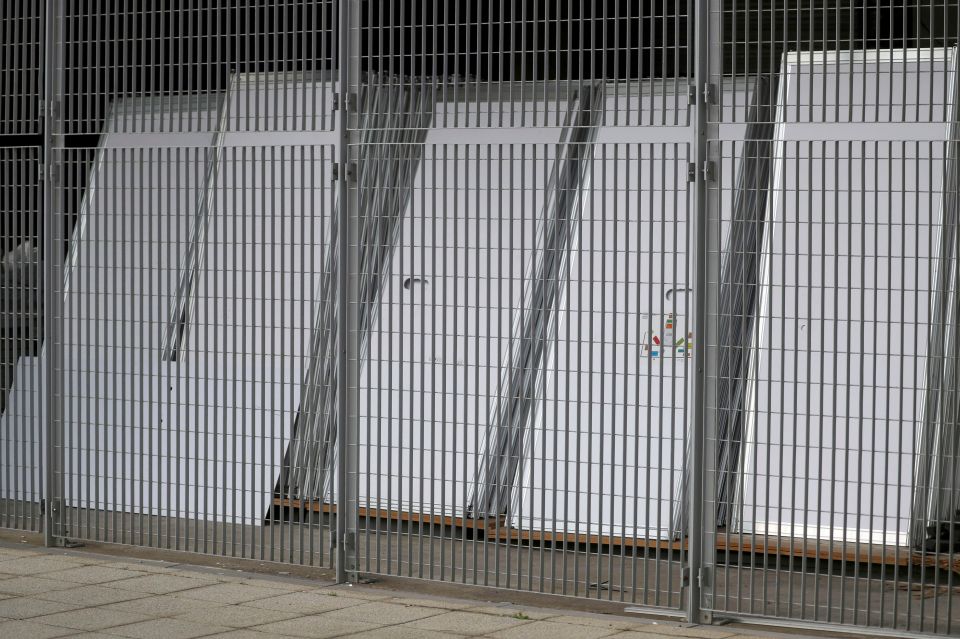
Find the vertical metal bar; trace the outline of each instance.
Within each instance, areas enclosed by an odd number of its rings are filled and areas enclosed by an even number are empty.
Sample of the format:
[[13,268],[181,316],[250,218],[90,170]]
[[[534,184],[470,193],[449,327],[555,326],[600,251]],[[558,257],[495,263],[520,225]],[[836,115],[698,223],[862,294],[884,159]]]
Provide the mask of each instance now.
[[[336,579],[338,583],[358,580],[355,540],[358,524],[357,501],[357,457],[358,427],[357,416],[359,384],[359,344],[357,303],[359,260],[359,212],[357,192],[350,185],[350,162],[358,155],[350,144],[357,136],[355,131],[358,119],[350,108],[340,108],[338,121],[339,205],[338,300],[337,310],[338,338],[337,457],[339,461],[337,472],[337,498]],[[344,96],[359,88],[360,41],[359,34],[361,10],[360,0],[341,0],[339,7],[339,93]]]
[[62,367],[62,353],[59,321],[62,315],[61,285],[63,281],[60,236],[58,232],[60,202],[58,148],[62,146],[60,113],[57,107],[62,88],[60,71],[62,67],[61,17],[63,13],[62,0],[49,0],[46,4],[43,65],[44,71],[44,101],[43,151],[44,173],[43,195],[44,336],[47,359],[45,374],[45,389],[44,452],[45,456],[43,493],[45,505],[44,536],[45,546],[54,546],[57,509],[53,507],[60,494],[56,487],[61,468],[58,457],[63,419],[63,411],[59,372]]
[[694,383],[690,454],[688,458],[688,555],[689,585],[687,601],[687,620],[692,623],[711,623],[711,612],[702,609],[702,592],[709,583],[700,580],[707,573],[702,569],[712,567],[715,557],[715,535],[705,526],[712,525],[715,519],[714,496],[715,477],[703,473],[708,452],[714,447],[707,441],[713,425],[712,420],[711,381],[715,377],[709,374],[707,368],[711,361],[709,354],[711,343],[711,305],[716,304],[716,295],[711,294],[710,283],[719,281],[710,273],[717,273],[718,254],[710,252],[719,230],[710,218],[710,185],[707,181],[706,163],[711,159],[709,139],[716,136],[711,120],[711,106],[705,98],[706,89],[711,80],[711,59],[722,60],[722,41],[716,37],[721,32],[723,3],[719,0],[706,0],[696,4],[695,29],[696,36],[695,73],[697,91],[694,156],[695,160],[694,218],[695,242],[693,260],[694,278],[694,334],[698,344],[693,353]]

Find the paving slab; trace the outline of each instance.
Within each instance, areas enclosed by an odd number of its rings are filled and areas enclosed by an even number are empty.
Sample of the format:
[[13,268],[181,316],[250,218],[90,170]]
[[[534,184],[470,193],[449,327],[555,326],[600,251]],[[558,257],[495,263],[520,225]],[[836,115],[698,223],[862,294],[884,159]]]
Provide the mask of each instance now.
[[724,639],[742,634],[733,629],[722,627],[695,626],[687,624],[671,623],[646,623],[638,620],[630,629],[635,631],[646,632],[663,636],[682,637],[697,639]]
[[572,615],[564,614],[551,617],[550,621],[558,623],[604,628],[614,630],[633,630],[635,623],[631,620],[618,617],[613,617],[609,615],[591,615],[587,614],[579,615]]
[[197,610],[205,610],[211,608],[211,602],[172,595],[159,595],[149,596],[142,598],[119,602],[103,606],[104,608],[137,612],[141,611],[155,617],[170,617],[182,615]]
[[41,616],[32,620],[35,622],[77,630],[94,631],[130,624],[151,619],[148,615],[126,611],[90,607],[70,611]]
[[0,581],[0,592],[7,594],[24,596],[50,592],[60,590],[68,589],[77,585],[70,582],[66,582],[50,579],[46,577],[16,576],[15,578]]
[[323,618],[334,618],[346,620],[374,620],[382,624],[400,624],[442,614],[443,610],[412,605],[397,604],[381,601],[373,601],[354,606],[333,610],[323,614]]
[[520,606],[504,605],[499,605],[495,606],[477,606],[468,608],[470,611],[485,614],[489,614],[498,616],[517,617],[525,617],[532,620],[542,620],[558,616],[558,611],[547,611],[536,608],[528,608]]
[[301,614],[314,614],[322,612],[361,605],[368,602],[366,600],[320,592],[306,592],[289,593],[266,599],[257,600],[246,604],[253,607],[294,612]]
[[66,628],[50,626],[29,621],[19,620],[13,620],[11,621],[0,621],[0,636],[4,639],[46,639],[65,636],[76,633]]
[[47,601],[39,599],[26,597],[18,597],[0,601],[0,617],[12,619],[26,619],[80,608],[81,605]]
[[439,599],[434,599],[410,597],[394,597],[384,601],[391,603],[405,605],[411,605],[448,610],[458,610],[469,609],[473,607],[473,603],[466,603],[462,601],[451,601]]
[[180,619],[157,619],[128,625],[110,628],[110,634],[137,639],[191,639],[212,634],[225,632],[231,629],[208,624],[204,624]]
[[144,560],[133,560],[127,559],[122,561],[118,561],[110,563],[112,567],[140,572],[152,573],[159,572],[167,572],[176,569],[181,565],[164,561],[142,559]]
[[0,572],[17,575],[37,576],[46,573],[82,567],[88,563],[70,558],[58,556],[29,556],[27,557],[19,557],[0,561]]
[[324,615],[313,615],[257,626],[252,629],[269,634],[321,639],[355,634],[360,632],[374,630],[381,626],[382,620],[373,620],[363,621],[359,619],[351,621],[328,617]]
[[703,627],[674,622],[653,621],[627,615],[606,615],[564,610],[560,599],[557,609],[530,607],[505,601],[448,598],[386,587],[331,585],[329,580],[241,572],[228,567],[192,566],[178,563],[108,557],[82,551],[40,551],[30,554],[7,550],[0,541],[0,565],[12,565],[11,572],[0,572],[0,639],[23,637],[54,638],[73,636],[184,639],[215,636],[250,639],[280,636],[323,638],[336,637],[406,639],[439,639],[443,637],[482,637],[502,639],[673,639],[772,639],[755,630],[749,632],[733,627]]
[[490,633],[490,636],[500,639],[597,639],[601,637],[609,637],[620,632],[617,628],[558,623],[551,620],[535,621]]
[[266,586],[241,583],[220,583],[192,589],[189,597],[219,603],[234,604],[275,597],[287,593],[288,591],[271,588]]
[[149,597],[146,593],[116,589],[95,585],[85,585],[67,589],[44,592],[35,594],[35,598],[92,607],[110,604]]
[[98,584],[134,578],[143,576],[148,573],[123,569],[105,565],[98,565],[94,564],[43,574],[44,578],[84,584]]
[[436,632],[417,628],[410,626],[402,625],[400,626],[389,626],[355,634],[348,636],[352,639],[453,639],[468,637],[466,635],[461,635],[448,632]]
[[[645,631],[630,631],[628,630],[612,636],[612,639],[662,639],[665,635],[653,633]],[[741,639],[739,635],[737,639]]]
[[154,594],[166,594],[199,588],[215,583],[209,580],[162,573],[145,575],[119,581],[109,582],[108,587]]
[[530,620],[510,617],[491,615],[465,611],[451,611],[408,623],[407,625],[416,628],[427,630],[471,636],[488,635],[498,631],[531,623]]
[[261,608],[256,608],[245,605],[221,605],[213,606],[209,605],[178,615],[178,618],[199,623],[206,623],[233,628],[246,628],[298,617],[298,613],[285,612]]

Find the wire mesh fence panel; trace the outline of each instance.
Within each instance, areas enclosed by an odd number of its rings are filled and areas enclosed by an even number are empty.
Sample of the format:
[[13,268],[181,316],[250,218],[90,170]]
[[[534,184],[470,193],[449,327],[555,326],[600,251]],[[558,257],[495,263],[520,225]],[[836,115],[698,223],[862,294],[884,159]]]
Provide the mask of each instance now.
[[609,84],[608,94],[618,97],[614,108],[598,109],[596,116],[607,126],[688,125],[687,86],[693,76],[691,46],[693,27],[689,0],[658,0],[644,3],[596,2],[555,2],[471,3],[462,1],[393,3],[380,0],[363,4],[360,23],[351,36],[358,40],[361,80],[355,90],[363,86],[402,86],[423,92],[439,105],[466,104],[470,108],[447,111],[432,127],[546,126],[564,114],[569,97],[596,83]]
[[[872,3],[837,3],[818,0],[777,2],[772,0],[725,0],[711,5],[711,49],[719,55],[710,66],[711,81],[719,88],[725,110],[710,117],[727,121],[746,121],[751,104],[728,90],[746,79],[795,72],[794,82],[805,90],[791,99],[783,117],[788,122],[845,122],[849,123],[943,121],[949,120],[949,94],[952,86],[944,70],[944,50],[956,46],[960,25],[960,4],[952,0],[888,0]],[[798,60],[802,61],[802,69],[789,69]]]
[[41,120],[40,99],[42,95],[43,79],[43,2],[8,2],[0,10],[0,135],[26,135],[41,133]]
[[[365,237],[383,238],[383,245],[363,248],[388,254],[377,271],[361,271],[366,313],[358,412],[360,427],[357,449],[361,527],[358,555],[365,571],[679,608],[682,551],[675,520],[681,503],[688,366],[692,335],[686,311],[688,289],[687,141],[678,136],[673,144],[615,144],[616,133],[580,125],[572,128],[487,131],[505,142],[465,143],[476,134],[430,130],[416,159],[390,146],[363,147],[366,160],[376,165],[396,164],[405,175],[386,188],[361,171],[358,183]],[[594,101],[574,106],[590,112]]]
[[[331,527],[325,514],[300,518],[286,517],[290,443],[303,415],[304,379],[314,356],[308,345],[328,333],[330,260],[334,199],[331,179],[332,147],[325,145],[250,146],[245,134],[191,134],[192,146],[167,146],[170,135],[110,133],[96,149],[60,149],[68,173],[61,215],[68,236],[60,239],[67,252],[60,331],[63,337],[62,402],[63,428],[58,451],[56,532],[59,536],[323,566],[330,565]],[[139,104],[130,114],[116,107],[111,117],[140,117]],[[331,410],[334,399],[312,410]]]
[[38,241],[43,235],[39,219],[42,201],[39,177],[40,149],[36,147],[0,147],[0,183],[2,187],[0,198],[0,239],[2,243],[2,260],[0,264],[0,348],[0,452],[0,527],[37,531],[41,528],[41,503],[44,495],[43,474],[43,377],[40,365],[43,336],[42,276],[43,262]]
[[108,0],[5,4],[0,14],[0,127],[2,366],[0,373],[0,526],[36,530],[45,500],[55,539],[76,538],[323,566],[339,561],[338,575],[385,574],[613,601],[673,613],[699,601],[708,616],[940,635],[960,632],[960,431],[957,427],[957,189],[960,3],[953,0],[841,3],[766,0],[512,3],[346,1],[124,3]]
[[715,349],[717,396],[717,458],[707,461],[718,482],[707,508],[716,508],[718,554],[709,605],[722,613],[944,634],[955,632],[960,593],[952,532],[957,522],[956,444],[952,425],[952,311],[956,204],[955,129],[936,121],[871,128],[858,139],[829,139],[833,123],[790,123],[789,76],[780,76],[776,126],[749,126],[755,140],[715,142],[722,172],[734,174],[715,189],[713,213],[735,230],[725,243],[718,239],[711,249],[723,262]]
[[[63,52],[59,62],[51,62],[62,86],[64,134],[99,134],[107,125],[124,127],[122,131],[173,132],[218,130],[223,120],[229,130],[248,131],[332,130],[333,75],[336,64],[336,0],[289,0],[267,3],[247,1],[197,3],[181,0],[171,3],[150,2],[143,5],[121,5],[111,0],[62,0],[61,24]],[[188,111],[192,100],[225,91],[240,78],[247,88],[241,105],[201,114]],[[110,105],[119,99],[138,106],[141,116],[120,121],[109,119]],[[165,102],[177,108],[160,108]]]

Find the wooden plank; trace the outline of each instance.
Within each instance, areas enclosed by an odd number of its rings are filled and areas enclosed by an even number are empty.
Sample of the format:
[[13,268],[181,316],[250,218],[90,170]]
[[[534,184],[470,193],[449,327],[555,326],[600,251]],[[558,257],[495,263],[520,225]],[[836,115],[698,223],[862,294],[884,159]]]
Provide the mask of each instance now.
[[[488,520],[436,515],[430,515],[416,512],[360,507],[358,511],[359,516],[363,518],[385,519],[396,521],[422,523],[480,530],[486,529]],[[274,505],[299,509],[307,509],[315,512],[336,513],[336,506],[320,501],[306,501],[297,499],[275,498]]]
[[608,536],[567,533],[558,533],[547,531],[541,531],[519,530],[515,528],[503,527],[496,529],[488,526],[487,536],[503,540],[556,543],[570,543],[612,545],[616,546],[652,548],[671,550],[687,549],[687,543],[686,539],[677,541],[643,538],[623,538],[616,536]]
[[[960,573],[960,554],[919,553],[902,547],[843,543],[793,538],[774,538],[750,535],[740,535],[718,532],[716,547],[718,551],[785,556],[882,565],[935,567]],[[688,541],[654,539],[524,530],[506,525],[504,521],[443,516],[411,512],[360,507],[360,517],[461,527],[484,531],[486,537],[492,539],[540,543],[594,544],[666,550],[686,550]],[[275,505],[327,513],[335,512],[337,507],[318,501],[314,502],[276,498]]]

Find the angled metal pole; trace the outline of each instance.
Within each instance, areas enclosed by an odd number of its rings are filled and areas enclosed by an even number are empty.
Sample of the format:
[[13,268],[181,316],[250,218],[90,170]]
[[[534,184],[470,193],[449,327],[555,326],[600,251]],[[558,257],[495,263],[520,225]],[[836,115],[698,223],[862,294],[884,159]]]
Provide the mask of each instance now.
[[43,463],[44,537],[46,546],[56,545],[55,528],[61,511],[59,481],[61,475],[60,452],[62,448],[63,414],[61,376],[63,365],[63,344],[61,335],[63,266],[64,250],[60,195],[62,132],[60,98],[62,94],[63,46],[63,0],[47,0],[44,21],[43,71],[44,82],[42,118],[43,126],[43,252],[43,351],[47,357],[44,375]]
[[348,98],[360,86],[360,0],[342,0],[339,4],[338,29],[339,44],[338,129],[338,196],[339,200],[337,327],[338,343],[337,460],[337,500],[336,577],[338,583],[358,580],[358,572],[356,547],[358,522],[357,494],[358,486],[358,397],[360,353],[359,314],[359,199],[356,187],[356,160],[358,156],[355,144],[359,139],[357,101]]
[[695,10],[695,111],[696,115],[694,224],[695,230],[694,271],[695,275],[694,352],[694,399],[689,462],[688,521],[688,565],[687,620],[691,623],[713,623],[712,615],[703,609],[703,595],[710,592],[715,555],[716,487],[716,358],[715,354],[720,262],[719,219],[710,199],[718,196],[712,184],[717,166],[709,141],[717,137],[718,92],[712,85],[711,60],[722,60],[722,0],[699,0],[691,3]]

